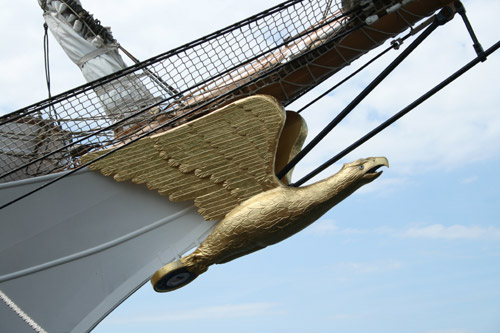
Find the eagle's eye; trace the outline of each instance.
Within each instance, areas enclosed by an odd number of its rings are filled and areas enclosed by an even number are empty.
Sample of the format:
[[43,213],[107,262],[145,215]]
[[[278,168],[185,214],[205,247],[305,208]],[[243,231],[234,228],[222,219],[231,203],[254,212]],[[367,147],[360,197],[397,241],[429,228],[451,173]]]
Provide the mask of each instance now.
[[364,168],[363,164],[362,166],[361,164],[359,167],[359,170],[363,170]]

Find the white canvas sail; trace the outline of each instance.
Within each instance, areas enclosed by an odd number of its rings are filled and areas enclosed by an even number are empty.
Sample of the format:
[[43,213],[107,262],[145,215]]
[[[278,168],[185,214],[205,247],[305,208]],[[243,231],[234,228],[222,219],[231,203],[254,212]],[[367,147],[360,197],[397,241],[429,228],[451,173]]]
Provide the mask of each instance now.
[[[97,325],[105,316],[148,280],[157,269],[200,244],[216,223],[204,221],[191,203],[176,204],[152,191],[126,183],[117,183],[85,168],[18,202],[0,210],[0,332],[87,332]],[[63,1],[38,1],[44,11],[44,19],[58,42],[72,61],[79,66],[86,80],[92,81],[125,68],[125,63],[118,52],[117,44],[98,35],[94,36]],[[136,72],[93,89],[109,118],[117,120],[141,107],[142,103],[153,104],[154,97],[142,82],[143,76]],[[38,164],[28,169],[19,170],[10,181],[0,184],[0,206],[62,175],[58,174],[28,178],[29,170],[42,167]],[[8,123],[0,128],[0,144],[8,148],[12,134],[28,136],[26,147],[37,146],[41,154],[48,150],[35,142],[42,123],[40,119]],[[12,157],[4,163],[14,168],[26,162],[22,160],[13,164]],[[62,146],[67,142],[50,143]],[[66,3],[81,4],[72,0]]]
[[[47,332],[88,332],[119,304],[149,279],[154,272],[165,264],[178,258],[188,250],[200,244],[216,223],[204,221],[191,204],[174,203],[152,191],[130,183],[119,183],[85,169],[58,182],[52,186],[0,211],[0,293],[0,332],[33,332],[31,323],[35,323]],[[0,205],[54,178],[56,174],[0,184]]]

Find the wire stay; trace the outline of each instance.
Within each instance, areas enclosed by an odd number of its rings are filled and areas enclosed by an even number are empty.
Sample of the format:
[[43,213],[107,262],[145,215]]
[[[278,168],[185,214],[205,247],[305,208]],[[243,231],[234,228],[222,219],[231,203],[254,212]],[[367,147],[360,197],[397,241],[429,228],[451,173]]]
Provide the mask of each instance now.
[[500,48],[500,40],[495,44],[454,73],[410,104],[370,132],[348,147],[299,180],[289,186],[299,187],[300,186],[351,152],[369,140],[389,126],[411,111],[431,97],[471,69],[484,60],[484,57],[489,56]]

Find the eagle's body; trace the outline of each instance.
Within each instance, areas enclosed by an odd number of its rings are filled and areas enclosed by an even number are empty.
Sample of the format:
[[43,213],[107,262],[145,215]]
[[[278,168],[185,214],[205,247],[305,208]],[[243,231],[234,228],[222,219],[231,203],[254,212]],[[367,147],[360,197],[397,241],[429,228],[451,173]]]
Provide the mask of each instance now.
[[[307,227],[340,202],[362,186],[376,179],[381,174],[375,170],[381,166],[388,166],[388,159],[381,157],[356,160],[352,163],[347,164],[336,174],[324,180],[302,188],[291,187],[283,185],[256,195],[237,206],[221,221],[196,251],[178,261],[166,266],[153,277],[155,288],[159,291],[175,289],[191,281],[197,276],[207,270],[210,265],[224,263],[282,241]],[[180,274],[185,276],[186,280],[182,279],[168,286],[163,279],[175,281],[175,277]],[[186,270],[192,275],[190,279],[186,275]]]

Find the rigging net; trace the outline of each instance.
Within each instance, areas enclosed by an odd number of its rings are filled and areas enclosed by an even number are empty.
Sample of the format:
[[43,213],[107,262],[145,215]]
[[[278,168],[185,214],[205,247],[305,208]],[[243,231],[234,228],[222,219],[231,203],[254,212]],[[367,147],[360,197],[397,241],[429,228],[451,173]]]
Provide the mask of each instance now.
[[[275,97],[286,106],[354,60],[443,6],[446,1],[436,0],[387,0],[374,2],[361,0],[328,1],[322,0],[291,0],[188,44],[101,79],[4,116],[0,118],[0,182],[38,176],[71,169],[79,166],[79,157],[91,150],[107,148],[125,144],[131,139],[159,128],[166,129],[165,123],[172,122],[168,127],[177,125],[189,119],[178,120],[181,115],[198,116],[238,98],[258,93],[265,93]],[[120,110],[120,114],[105,112],[110,108]],[[144,86],[148,91],[148,98],[144,98]]]

